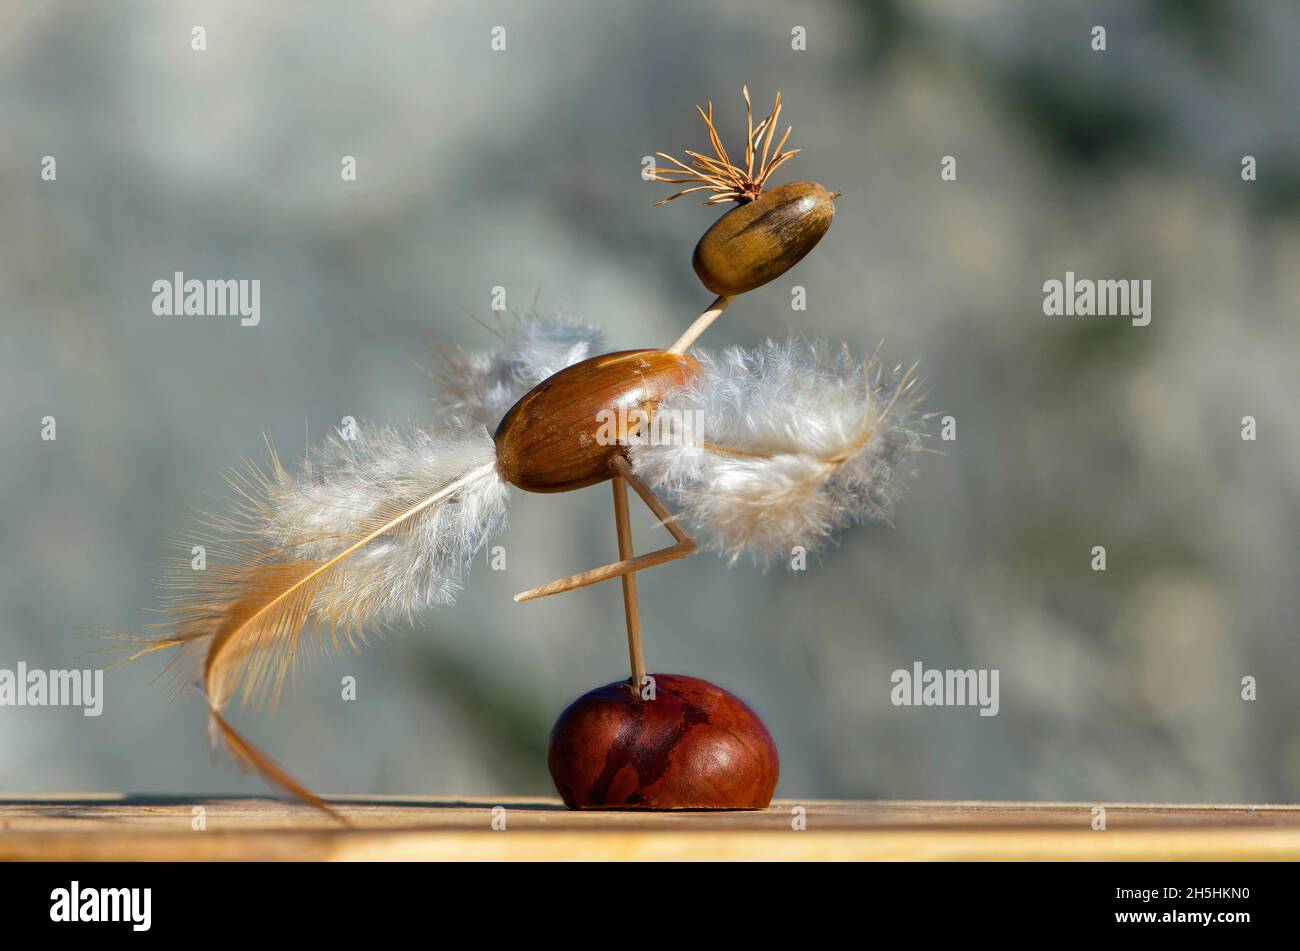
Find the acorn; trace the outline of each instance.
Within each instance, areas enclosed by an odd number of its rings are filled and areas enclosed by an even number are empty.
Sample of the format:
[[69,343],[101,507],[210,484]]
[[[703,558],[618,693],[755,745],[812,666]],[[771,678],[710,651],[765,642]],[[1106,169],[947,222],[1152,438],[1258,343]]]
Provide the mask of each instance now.
[[814,182],[794,182],[764,190],[773,172],[801,150],[782,151],[793,127],[788,127],[774,149],[770,149],[782,106],[779,91],[776,95],[772,114],[754,126],[748,90],[743,88],[748,126],[743,166],[732,163],[714,127],[712,103],[706,110],[696,107],[706,125],[714,157],[686,150],[690,166],[664,153],[656,153],[675,167],[654,170],[653,180],[678,183],[697,183],[653,204],[660,205],[696,191],[710,192],[706,205],[735,202],[739,205],[719,218],[696,245],[692,263],[704,286],[724,300],[767,283],[788,271],[812,250],[828,230],[835,211],[834,198],[839,195]]
[[775,743],[757,715],[738,697],[707,681],[683,675],[655,675],[639,695],[631,690],[627,681],[612,683],[591,691],[574,701],[560,716],[551,733],[547,765],[564,803],[572,809],[684,810],[689,809],[761,809],[769,806],[779,775],[779,761]]
[[692,264],[702,283],[715,294],[730,297],[758,287],[779,277],[807,255],[828,230],[835,211],[832,194],[816,182],[796,182],[778,186],[726,213],[713,224],[696,245]]
[[604,354],[576,363],[550,376],[519,400],[503,417],[494,436],[500,473],[510,484],[530,492],[561,492],[592,485],[612,477],[612,458],[625,450],[630,429],[649,419],[664,396],[703,371],[695,357],[656,349],[641,349]]

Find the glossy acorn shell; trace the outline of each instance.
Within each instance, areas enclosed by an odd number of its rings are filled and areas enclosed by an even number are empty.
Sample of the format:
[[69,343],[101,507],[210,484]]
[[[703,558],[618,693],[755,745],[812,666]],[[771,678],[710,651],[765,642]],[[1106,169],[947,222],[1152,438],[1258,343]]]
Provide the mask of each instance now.
[[755,713],[738,697],[707,681],[685,675],[655,674],[655,700],[643,700],[623,682],[612,683],[581,696],[563,712],[552,730],[548,756],[549,771],[565,804],[572,809],[761,809],[769,806],[779,775],[779,759],[773,739]]
[[[531,492],[558,492],[585,487],[610,478],[612,457],[623,451],[624,432],[617,432],[617,439],[601,438],[609,435],[609,419],[636,424],[635,408],[652,414],[663,396],[702,371],[695,357],[656,349],[642,349],[603,354],[572,365],[546,379],[518,401],[504,416],[495,434],[499,470],[509,483]],[[604,417],[602,411],[613,411],[614,417]]]
[[828,230],[835,212],[832,194],[815,182],[796,182],[777,186],[766,191],[755,201],[735,207],[716,221],[699,241],[693,255],[693,266],[704,285],[716,294],[730,297],[758,287],[782,275],[811,251]]

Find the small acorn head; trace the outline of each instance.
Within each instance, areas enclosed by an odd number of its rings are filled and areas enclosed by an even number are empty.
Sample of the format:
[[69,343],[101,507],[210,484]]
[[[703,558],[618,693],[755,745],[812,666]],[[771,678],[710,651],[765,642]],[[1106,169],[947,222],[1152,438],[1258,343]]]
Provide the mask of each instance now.
[[694,192],[708,191],[707,205],[735,202],[740,206],[723,215],[701,239],[694,250],[693,265],[703,284],[717,295],[729,297],[771,282],[803,258],[826,233],[834,214],[834,194],[815,182],[800,182],[765,188],[773,172],[801,150],[782,151],[793,128],[788,126],[773,151],[770,147],[781,109],[780,92],[776,94],[773,111],[755,127],[747,87],[744,91],[748,126],[743,167],[732,163],[713,124],[713,108],[696,108],[706,125],[715,157],[686,150],[692,161],[689,166],[667,154],[656,153],[676,167],[656,169],[652,177],[659,181],[695,184],[653,204],[660,205]]
[[703,284],[713,293],[729,297],[756,288],[777,278],[808,254],[827,231],[834,215],[833,195],[815,182],[796,182],[778,186],[765,192],[756,200],[733,209],[716,220],[695,247],[692,264]]

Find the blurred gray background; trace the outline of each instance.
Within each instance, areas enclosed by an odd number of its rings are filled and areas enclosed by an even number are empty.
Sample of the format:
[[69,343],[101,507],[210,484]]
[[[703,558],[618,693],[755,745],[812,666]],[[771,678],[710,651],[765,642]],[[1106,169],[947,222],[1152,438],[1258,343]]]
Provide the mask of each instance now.
[[[829,237],[790,275],[738,300],[703,345],[753,344],[794,330],[921,362],[932,411],[957,416],[957,440],[920,459],[920,475],[889,525],[855,529],[805,573],[760,572],[706,554],[640,575],[650,668],[706,677],[744,696],[765,719],[782,753],[781,796],[1280,802],[1300,796],[1300,583],[1300,267],[1300,11],[1293,2],[763,2],[528,3],[13,3],[0,8],[0,668],[81,666],[95,629],[132,629],[156,620],[158,565],[191,513],[224,495],[223,468],[262,455],[264,431],[287,456],[346,416],[426,425],[432,418],[426,339],[486,348],[491,287],[505,286],[512,309],[560,309],[603,325],[610,349],[667,344],[710,301],[689,267],[691,247],[718,212],[687,200],[651,210],[668,188],[640,180],[641,156],[707,144],[692,106],[713,99],[726,143],[743,137],[742,82],[763,112],[778,87],[801,154],[778,175],[844,191]],[[430,613],[361,655],[324,659],[302,673],[276,714],[236,710],[233,719],[312,787],[329,792],[467,795],[550,794],[545,748],[550,723],[573,696],[627,674],[619,586],[609,583],[531,605],[512,604],[510,593],[611,559],[616,549],[607,488],[513,499],[505,573],[478,565],[458,606]],[[154,659],[108,674],[105,713],[0,707],[0,789],[261,793],[261,784],[210,758],[197,696],[170,701]],[[180,270],[193,277],[261,279],[262,324],[153,315],[151,283]],[[1072,270],[1082,277],[1151,279],[1153,323],[1043,316],[1042,283]],[[918,660],[930,667],[1000,669],[1001,712],[891,706],[889,674]],[[357,156],[358,181],[340,181],[341,156]],[[358,700],[340,701],[340,677],[358,677]],[[958,181],[939,180],[942,156],[957,156]],[[57,182],[40,181],[41,156],[57,157]],[[1090,50],[1092,25],[1108,28],[1107,52]],[[1258,182],[1240,179],[1244,154],[1258,157]],[[1090,570],[1092,546],[1107,546],[1108,571]],[[40,441],[42,416],[57,417],[57,442]],[[191,26],[207,28],[207,52],[190,50]],[[808,311],[791,311],[793,285],[808,288]],[[1241,677],[1258,677],[1258,700],[1241,700]],[[1242,416],[1257,417],[1258,441],[1240,439]],[[488,47],[494,25],[506,26],[506,52]],[[792,27],[807,29],[807,51],[791,50]],[[638,546],[661,544],[643,516]]]

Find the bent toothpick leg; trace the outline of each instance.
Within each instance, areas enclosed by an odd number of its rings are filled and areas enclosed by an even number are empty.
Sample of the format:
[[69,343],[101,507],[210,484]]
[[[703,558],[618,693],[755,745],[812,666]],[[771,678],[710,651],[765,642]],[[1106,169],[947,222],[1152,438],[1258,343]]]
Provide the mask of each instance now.
[[620,455],[615,457],[612,464],[616,471],[631,487],[677,541],[675,545],[582,572],[514,595],[514,601],[523,602],[569,591],[615,577],[627,576],[639,571],[688,556],[696,550],[696,543],[678,524],[670,511],[645,483],[635,475],[625,457]]

